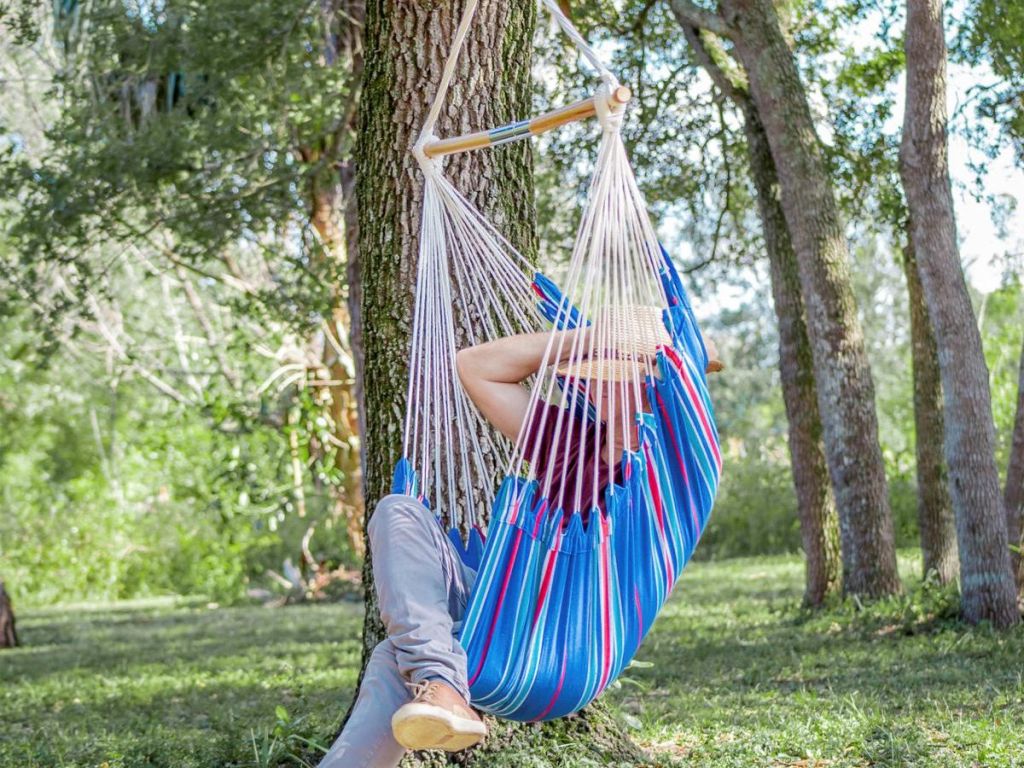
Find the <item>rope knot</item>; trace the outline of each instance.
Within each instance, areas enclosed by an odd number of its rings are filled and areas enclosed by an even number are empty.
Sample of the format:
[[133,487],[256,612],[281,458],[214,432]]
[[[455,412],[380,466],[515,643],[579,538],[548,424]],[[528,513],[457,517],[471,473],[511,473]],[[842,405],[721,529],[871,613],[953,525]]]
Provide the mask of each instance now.
[[612,95],[619,84],[605,80],[595,93],[595,105],[597,118],[604,132],[618,132],[621,127],[626,106],[613,101]]
[[436,174],[440,172],[440,165],[437,159],[427,156],[425,152],[425,146],[438,138],[432,133],[423,133],[413,146],[412,153],[424,174],[428,176]]

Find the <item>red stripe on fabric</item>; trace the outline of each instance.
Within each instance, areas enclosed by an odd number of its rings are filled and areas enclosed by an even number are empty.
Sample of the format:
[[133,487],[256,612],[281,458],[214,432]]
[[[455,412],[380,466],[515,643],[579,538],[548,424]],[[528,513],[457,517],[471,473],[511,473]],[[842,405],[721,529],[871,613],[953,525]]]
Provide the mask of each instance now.
[[520,505],[521,499],[517,494],[512,503],[512,505],[508,519],[508,524],[514,524],[518,517],[518,512]]
[[[668,537],[665,524],[664,511],[664,506],[661,502],[660,487],[653,458],[648,447],[645,451],[648,459],[648,477],[653,499],[656,507],[663,556],[668,573],[669,584],[674,583],[674,571],[672,567],[668,544]],[[683,473],[685,477],[685,467]]]
[[654,460],[649,446],[646,446],[644,451],[648,462],[647,466],[648,482],[652,497],[653,502],[655,505],[659,526],[664,530],[664,513],[663,506],[661,502],[660,487],[657,477],[657,469],[654,464]]
[[550,550],[547,556],[548,561],[546,565],[536,606],[531,626],[531,629],[535,628],[551,583],[555,563],[558,554],[558,550]]
[[502,586],[497,603],[494,609],[491,622],[477,668],[469,681],[469,686],[472,686],[481,673],[491,643],[493,639],[495,629],[500,610],[506,595],[516,557],[523,533],[522,529],[517,529],[515,541],[508,562]]
[[690,377],[677,353],[669,347],[663,347],[664,351],[673,361],[681,374],[681,378],[689,393],[691,398],[695,405],[706,437],[711,446],[719,471],[721,471],[722,461],[718,446],[707,418],[707,414],[702,401],[695,391]]
[[[656,396],[667,428],[672,446],[675,453],[684,484],[688,484],[688,476],[683,458],[680,453],[677,442],[674,429],[668,415],[663,399],[660,394],[656,392]],[[665,531],[662,529],[660,538],[666,567],[667,584],[665,588],[670,589],[675,580],[674,568],[669,554]],[[687,494],[690,499],[691,515],[694,521],[695,526],[700,527],[694,513],[692,498]]]
[[536,517],[533,532],[533,536],[536,537],[542,520],[547,510],[548,501],[544,499],[541,504]]
[[603,566],[601,582],[603,606],[603,632],[604,666],[598,690],[603,690],[607,684],[611,669],[611,631],[610,588],[608,556],[610,539],[607,535],[607,522],[602,516],[602,531],[604,535],[602,545],[602,557],[601,561]]
[[670,438],[673,449],[676,455],[678,465],[683,477],[684,483],[689,481],[684,460],[680,453],[674,429],[666,409],[664,401],[660,394],[656,392],[656,397],[666,425],[670,434]]
[[559,680],[554,693],[548,705],[532,722],[536,722],[541,720],[548,715],[553,708],[562,690],[566,673],[568,655],[563,657],[562,667]]
[[[661,408],[665,423],[670,433],[670,439],[677,458],[684,483],[688,485],[688,475],[684,461],[679,451],[675,430],[665,408],[664,402],[660,394],[656,393],[658,398],[659,405]],[[692,494],[687,493],[686,497],[689,503],[689,509],[695,529],[699,527],[699,521],[696,508]],[[669,582],[669,588],[674,582],[674,576]]]

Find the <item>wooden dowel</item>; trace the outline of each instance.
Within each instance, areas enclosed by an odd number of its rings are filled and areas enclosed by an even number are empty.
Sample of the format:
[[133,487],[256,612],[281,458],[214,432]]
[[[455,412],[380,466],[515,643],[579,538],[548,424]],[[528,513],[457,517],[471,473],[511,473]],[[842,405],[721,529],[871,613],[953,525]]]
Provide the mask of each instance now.
[[[593,117],[597,114],[596,97],[592,97],[545,113],[528,120],[519,121],[488,130],[435,141],[425,145],[424,152],[430,158],[493,146],[541,134],[567,124]],[[609,97],[609,107],[619,108],[631,99],[631,90],[624,86],[618,86]]]

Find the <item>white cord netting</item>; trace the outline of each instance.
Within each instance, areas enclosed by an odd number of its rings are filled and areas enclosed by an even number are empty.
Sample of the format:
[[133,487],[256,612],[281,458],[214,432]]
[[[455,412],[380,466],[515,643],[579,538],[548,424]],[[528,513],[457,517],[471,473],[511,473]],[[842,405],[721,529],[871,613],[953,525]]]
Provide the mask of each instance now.
[[[602,132],[593,176],[563,286],[560,316],[576,307],[588,330],[562,331],[552,323],[542,364],[532,383],[526,423],[551,437],[528,456],[525,428],[514,446],[490,428],[461,387],[456,369],[457,329],[469,324],[469,345],[544,327],[531,286],[533,267],[444,176],[439,163],[426,158],[421,149],[429,141],[476,3],[471,0],[464,12],[435,101],[415,150],[426,175],[417,278],[403,452],[419,475],[420,493],[454,525],[473,524],[491,507],[496,478],[485,479],[487,465],[504,467],[508,473],[536,479],[551,504],[568,512],[580,509],[585,499],[595,500],[608,468],[618,465],[623,450],[636,449],[636,416],[644,407],[645,377],[655,372],[653,338],[665,334],[660,311],[667,303],[659,276],[662,266],[661,251],[619,133],[623,113],[608,109],[608,95],[618,83],[551,0],[542,0],[572,40],[598,70],[603,82],[596,99]],[[656,326],[647,334],[636,335],[637,326]],[[583,460],[569,461],[574,452],[585,455],[591,471]],[[472,322],[456,323],[455,312]],[[566,483],[569,466],[577,476]],[[585,433],[590,446],[580,445]]]

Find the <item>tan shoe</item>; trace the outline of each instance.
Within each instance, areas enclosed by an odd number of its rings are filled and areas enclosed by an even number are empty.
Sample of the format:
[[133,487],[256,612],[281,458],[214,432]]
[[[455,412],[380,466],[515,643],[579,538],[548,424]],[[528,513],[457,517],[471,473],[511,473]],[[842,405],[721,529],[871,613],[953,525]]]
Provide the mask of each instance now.
[[416,684],[414,700],[398,709],[392,717],[392,728],[395,739],[405,748],[415,750],[440,749],[451,752],[460,751],[481,742],[487,733],[486,725],[460,694],[449,685],[438,681],[424,681]]

